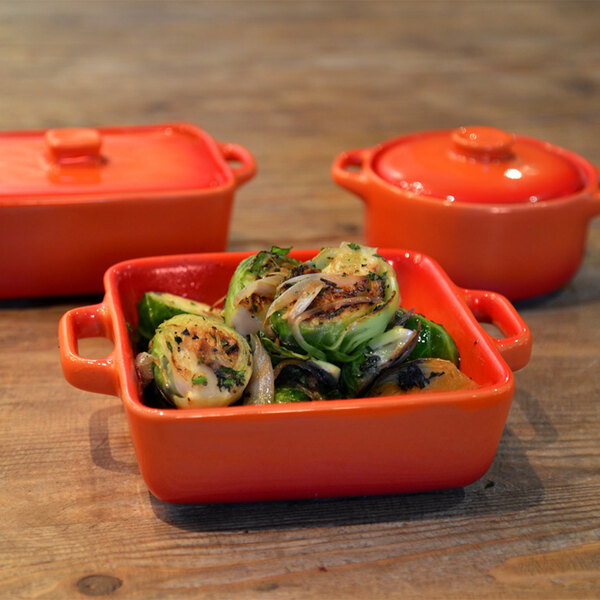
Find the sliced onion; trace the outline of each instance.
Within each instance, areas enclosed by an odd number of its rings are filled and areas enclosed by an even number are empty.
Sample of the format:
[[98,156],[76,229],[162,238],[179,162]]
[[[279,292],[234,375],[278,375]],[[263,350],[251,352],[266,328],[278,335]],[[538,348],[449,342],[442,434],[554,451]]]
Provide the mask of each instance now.
[[292,358],[288,358],[290,359],[285,359],[281,361],[275,366],[273,370],[274,380],[276,380],[279,375],[284,368],[291,365],[302,365],[305,361],[302,359]]
[[283,278],[283,274],[275,274],[270,276],[255,280],[242,288],[237,294],[234,299],[234,304],[239,304],[242,300],[255,294],[261,296],[270,297],[274,297],[277,287],[281,282]]
[[347,275],[335,273],[326,273],[319,272],[315,273],[308,273],[296,276],[286,280],[280,284],[280,288],[284,285],[293,284],[308,280],[317,280],[332,284],[338,287],[350,287],[367,280],[367,276],[355,275]]
[[301,315],[288,322],[291,331],[294,338],[300,347],[304,349],[308,352],[310,346],[305,340],[300,330]]
[[258,332],[261,328],[260,320],[252,313],[244,307],[242,306],[237,308],[232,320],[232,325],[235,330],[243,336]]
[[399,318],[395,318],[394,322],[392,323],[396,326],[403,326],[413,315],[415,311],[414,307],[408,311],[402,314]]
[[273,403],[274,397],[274,376],[273,369],[270,357],[265,350],[256,334],[250,334],[250,341],[253,352],[253,372],[245,391],[244,404],[250,405],[269,404]]
[[154,377],[152,365],[157,362],[155,357],[151,354],[147,352],[140,352],[135,359],[135,366],[139,376],[139,378],[143,387],[147,386],[152,381]]
[[[267,313],[265,318],[267,319],[275,312],[288,306],[299,299],[304,294],[312,295],[311,301],[325,285],[322,281],[312,278],[310,279],[305,279],[296,283],[291,287],[285,291],[272,302]],[[313,296],[314,290],[317,290]]]
[[315,285],[314,288],[309,290],[304,294],[296,301],[291,309],[287,312],[286,318],[291,319],[304,312],[310,305],[323,288],[324,284],[320,285]]

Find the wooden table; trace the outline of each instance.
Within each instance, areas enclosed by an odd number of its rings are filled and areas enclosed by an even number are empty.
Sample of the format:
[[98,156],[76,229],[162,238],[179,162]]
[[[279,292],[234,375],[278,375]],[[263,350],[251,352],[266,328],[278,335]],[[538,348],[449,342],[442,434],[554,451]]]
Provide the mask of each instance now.
[[[78,391],[65,382],[58,361],[57,322],[66,309],[100,299],[95,297],[2,301],[0,308],[0,598],[76,598],[103,594],[116,598],[379,598],[600,598],[600,454],[599,437],[600,355],[600,218],[591,223],[586,257],[574,281],[553,295],[516,305],[534,335],[531,363],[516,374],[517,392],[495,460],[486,476],[466,488],[416,495],[173,507],[153,498],[141,480],[120,399]],[[328,172],[334,156],[343,149],[369,146],[401,133],[468,124],[487,124],[551,141],[600,164],[600,2],[347,2],[187,2],[6,0],[0,2],[1,130],[90,125],[157,123],[179,120],[195,122],[218,139],[237,142],[253,150],[259,166],[258,176],[237,194],[228,249],[256,250],[272,244],[317,247],[346,240],[363,241],[362,201],[334,185]],[[99,357],[109,351],[103,340],[89,340],[80,351]]]

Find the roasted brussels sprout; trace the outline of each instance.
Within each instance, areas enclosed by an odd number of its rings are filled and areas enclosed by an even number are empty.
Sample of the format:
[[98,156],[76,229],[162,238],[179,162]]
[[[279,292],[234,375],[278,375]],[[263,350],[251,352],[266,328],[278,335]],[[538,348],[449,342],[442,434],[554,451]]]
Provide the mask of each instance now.
[[239,400],[251,377],[253,362],[251,351],[247,341],[234,330],[215,318],[200,315],[180,314],[165,321],[159,325],[149,345],[149,353],[153,358],[152,368],[156,387],[168,402],[178,408],[187,408],[223,406],[229,405]]
[[437,391],[451,391],[463,389],[472,389],[478,386],[468,376],[459,370],[455,364],[447,360],[435,358],[421,359],[404,362],[381,373],[369,388],[366,393],[373,396],[385,396]]
[[310,400],[328,400],[340,397],[339,387],[340,373],[340,368],[330,363],[314,360],[287,359],[278,363],[274,370],[275,392],[275,402],[279,403],[291,401]]
[[399,307],[394,316],[393,324],[402,324],[403,327],[418,331],[418,336],[415,347],[407,358],[409,360],[424,358],[439,358],[448,360],[458,366],[460,358],[458,349],[453,339],[442,325],[434,322],[421,315]]
[[208,315],[217,318],[222,318],[221,310],[214,308],[207,304],[169,293],[161,292],[146,292],[138,304],[138,323],[136,333],[138,348],[145,349],[157,328],[162,322],[178,314],[187,314]]
[[398,286],[393,268],[371,248],[350,243],[342,243],[339,248],[326,248],[296,271],[301,273],[283,282],[279,287],[276,295],[267,312],[274,336],[280,344],[296,351],[305,353],[314,359],[337,363],[349,362],[355,359],[365,345],[374,337],[384,332],[398,307],[399,297]]
[[324,248],[312,259],[301,262],[289,256],[289,249],[275,246],[240,261],[230,282],[223,310],[196,301],[166,293],[148,292],[139,303],[137,337],[142,351],[136,356],[136,365],[147,405],[182,408],[220,406],[235,404],[254,405],[402,394],[438,390],[468,389],[477,385],[458,369],[460,358],[456,344],[444,327],[400,305],[399,288],[394,268],[372,248],[345,242],[337,248]]
[[341,374],[342,383],[345,393],[348,397],[356,397],[386,368],[405,359],[413,350],[417,340],[418,332],[396,325],[368,342],[356,359],[351,362],[343,364]]
[[229,286],[224,307],[224,316],[226,324],[234,328],[243,335],[264,331],[266,313],[276,293],[277,286],[283,281],[288,278],[293,268],[302,263],[288,255],[290,248],[280,248],[274,245],[270,251],[264,250],[241,261],[234,273]]

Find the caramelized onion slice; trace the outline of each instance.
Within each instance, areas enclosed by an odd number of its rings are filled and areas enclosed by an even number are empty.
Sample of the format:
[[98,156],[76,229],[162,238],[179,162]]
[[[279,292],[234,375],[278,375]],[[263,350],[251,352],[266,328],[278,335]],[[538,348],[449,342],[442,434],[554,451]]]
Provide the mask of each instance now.
[[283,279],[283,274],[274,274],[251,282],[240,290],[236,295],[234,299],[234,304],[239,304],[244,299],[253,295],[268,297],[274,297],[278,286],[279,286]]
[[303,300],[305,305],[307,299],[310,299],[309,304],[325,285],[321,280],[313,278],[304,279],[299,281],[286,290],[273,301],[267,312],[266,320],[275,312],[289,306],[299,300],[304,296]]
[[253,372],[244,394],[243,404],[250,405],[269,404],[273,403],[274,397],[274,381],[275,379],[271,359],[256,334],[249,335],[251,347],[253,352]]
[[156,358],[148,352],[140,352],[135,359],[135,366],[141,383],[144,388],[154,379],[152,365],[156,362]]

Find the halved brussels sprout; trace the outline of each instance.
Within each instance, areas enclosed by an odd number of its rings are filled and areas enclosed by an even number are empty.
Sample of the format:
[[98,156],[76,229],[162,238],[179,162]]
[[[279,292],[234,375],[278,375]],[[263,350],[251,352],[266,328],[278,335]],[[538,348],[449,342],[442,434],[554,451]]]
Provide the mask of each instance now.
[[417,332],[400,326],[396,326],[373,338],[362,350],[358,357],[354,361],[343,364],[341,375],[343,387],[348,397],[356,397],[385,369],[396,363],[405,359],[414,348],[417,340]]
[[247,341],[234,330],[217,319],[201,315],[179,314],[165,321],[159,325],[149,345],[149,353],[154,359],[152,365],[155,385],[167,401],[180,408],[212,407],[229,405],[239,400],[251,377],[253,362],[251,351]]
[[280,344],[319,360],[338,363],[351,362],[372,338],[384,332],[398,307],[399,299],[398,286],[394,269],[372,248],[350,243],[342,243],[339,248],[326,248],[296,271],[301,273],[282,283],[267,313],[274,335]]
[[216,318],[222,318],[222,311],[204,303],[166,292],[146,292],[139,302],[137,307],[138,311],[137,342],[140,349],[146,349],[149,341],[153,336],[158,326],[166,320],[178,314],[195,314],[212,316]]
[[226,324],[234,328],[243,335],[264,331],[264,322],[267,311],[276,293],[277,286],[291,275],[292,269],[302,263],[288,255],[290,248],[280,248],[274,245],[270,251],[264,250],[241,261],[235,271],[230,282],[224,306],[224,316]]
[[477,384],[465,374],[459,370],[455,364],[447,360],[435,358],[406,361],[385,371],[379,376],[367,390],[368,395],[375,396],[387,396],[437,391],[450,391],[476,388]]
[[393,324],[400,324],[406,328],[418,331],[418,338],[415,346],[407,360],[423,358],[440,358],[448,360],[459,366],[460,357],[458,349],[453,339],[443,326],[430,320],[419,314],[404,309],[399,307],[395,314]]
[[[287,359],[280,362],[274,369],[275,392],[275,402],[280,403],[289,401],[312,400],[328,400],[340,397],[339,387],[340,373],[340,368],[330,363],[314,360]],[[290,397],[294,399],[283,400]]]

